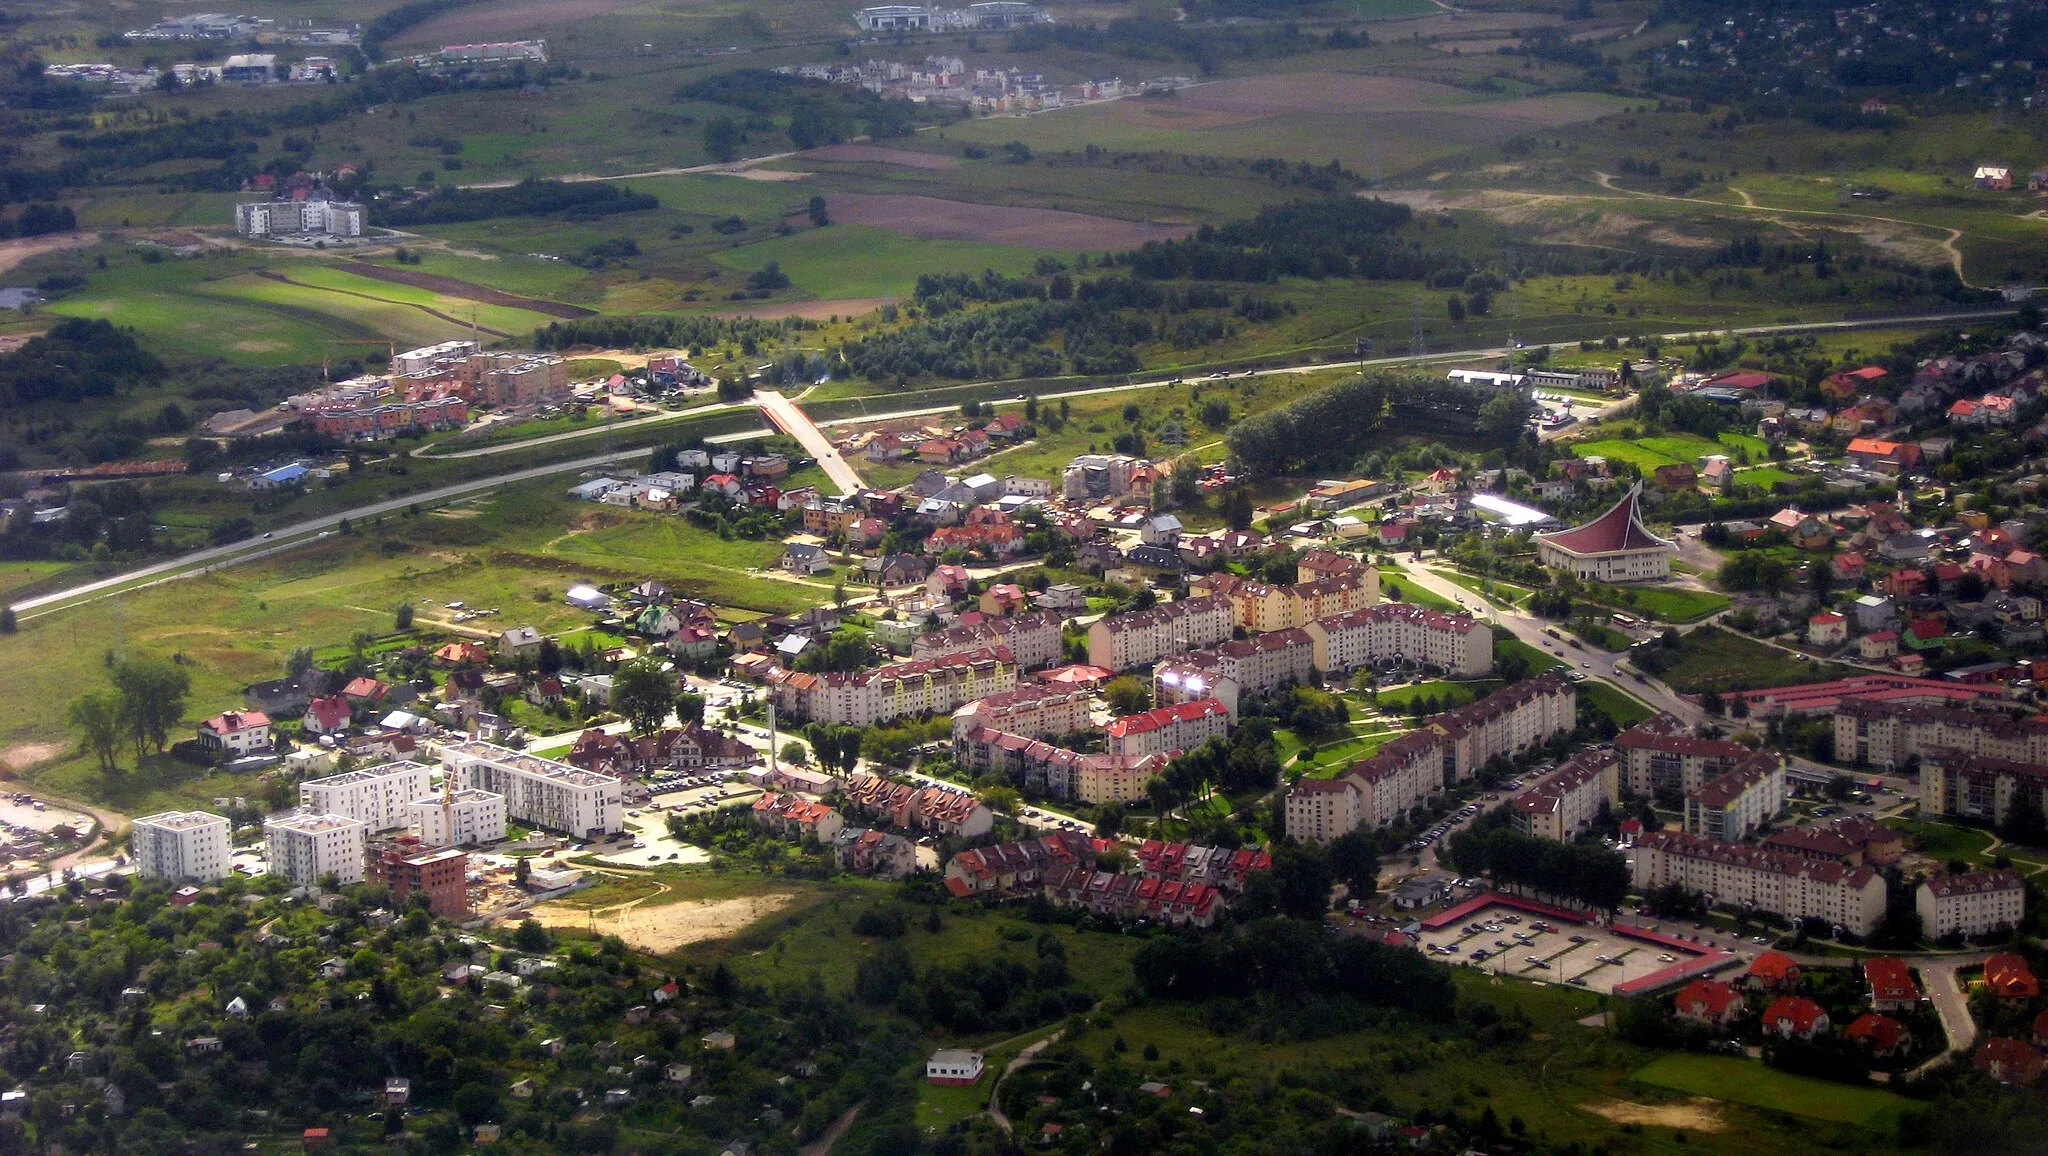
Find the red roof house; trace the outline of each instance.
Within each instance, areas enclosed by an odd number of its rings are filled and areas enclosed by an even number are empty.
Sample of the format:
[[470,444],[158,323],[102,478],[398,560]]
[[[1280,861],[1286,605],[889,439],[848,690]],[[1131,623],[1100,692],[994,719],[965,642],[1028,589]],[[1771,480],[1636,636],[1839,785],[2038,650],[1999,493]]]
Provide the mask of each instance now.
[[2017,1086],[2031,1085],[2040,1077],[2043,1067],[2043,1059],[2040,1053],[2021,1041],[2002,1037],[1995,1037],[1986,1041],[1977,1051],[1973,1059],[1973,1064],[1999,1083]]
[[1756,371],[1741,371],[1720,376],[1703,382],[1700,388],[1719,388],[1749,390],[1759,389],[1771,384],[1777,380],[1774,374]]
[[1792,996],[1773,1001],[1765,1010],[1761,1018],[1761,1030],[1787,1038],[1798,1037],[1805,1040],[1829,1029],[1829,1019],[1824,1009],[1812,1000],[1804,997]]
[[1748,971],[1746,981],[1749,988],[1761,990],[1778,990],[1796,986],[1800,977],[1800,968],[1788,955],[1775,951],[1766,951],[1755,958]]
[[1724,1026],[1740,1015],[1742,1008],[1742,997],[1731,985],[1710,979],[1699,979],[1693,981],[1680,990],[1674,1001],[1676,1015],[1680,1018],[1713,1026]]
[[1897,957],[1877,957],[1865,961],[1863,967],[1870,991],[1870,1001],[1874,1010],[1881,1012],[1911,1010],[1920,1002],[1922,995],[1907,964]]
[[1983,976],[1984,983],[1996,995],[2002,998],[2032,998],[2040,994],[2039,984],[2025,958],[2013,953],[1999,953],[1991,956],[1985,962]]
[[1870,1049],[1876,1055],[1890,1055],[1910,1042],[1910,1034],[1901,1022],[1887,1016],[1874,1013],[1865,1013],[1852,1022],[1844,1033],[1844,1038]]

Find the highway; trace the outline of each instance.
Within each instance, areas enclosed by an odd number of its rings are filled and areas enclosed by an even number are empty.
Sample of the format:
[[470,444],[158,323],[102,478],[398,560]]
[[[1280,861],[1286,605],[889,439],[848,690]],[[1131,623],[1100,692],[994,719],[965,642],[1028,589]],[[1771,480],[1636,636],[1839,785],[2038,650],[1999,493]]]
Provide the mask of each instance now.
[[[95,600],[140,584],[168,581],[273,553],[337,527],[342,520],[357,521],[419,505],[425,507],[528,480],[588,469],[644,455],[645,447],[587,456],[471,480],[361,506],[277,528],[264,538],[202,548],[174,558],[12,604],[18,618],[32,618],[69,605]],[[2016,310],[1935,313],[1857,321],[1819,322],[1662,334],[1658,339],[1667,342],[1720,334],[1755,336],[1941,323],[2008,314]],[[1516,352],[1507,346],[1370,359],[1362,362],[1367,368],[1496,357]],[[573,431],[459,453],[464,457],[480,457],[603,436],[605,429],[600,424],[587,431]],[[1168,378],[1039,394],[1042,401],[1156,388],[1171,383]],[[896,420],[953,411],[950,405],[874,413],[824,422],[825,426]],[[1319,362],[1246,371],[1237,376],[1313,372],[1362,364]],[[727,405],[613,424],[613,431],[722,411]],[[706,439],[724,442],[746,440],[759,435],[745,432]],[[1524,628],[1507,622],[1519,638]]]

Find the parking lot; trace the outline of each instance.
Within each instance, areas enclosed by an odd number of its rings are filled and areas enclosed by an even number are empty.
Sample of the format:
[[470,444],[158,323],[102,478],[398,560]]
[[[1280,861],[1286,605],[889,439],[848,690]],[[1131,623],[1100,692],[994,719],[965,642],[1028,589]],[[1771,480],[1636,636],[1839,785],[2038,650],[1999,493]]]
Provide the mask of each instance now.
[[1502,974],[1583,987],[1606,994],[1616,985],[1669,967],[1686,957],[1678,950],[1620,936],[1598,927],[1550,921],[1501,905],[1480,910],[1460,923],[1420,934],[1418,947],[1431,958],[1445,963],[1472,966]]

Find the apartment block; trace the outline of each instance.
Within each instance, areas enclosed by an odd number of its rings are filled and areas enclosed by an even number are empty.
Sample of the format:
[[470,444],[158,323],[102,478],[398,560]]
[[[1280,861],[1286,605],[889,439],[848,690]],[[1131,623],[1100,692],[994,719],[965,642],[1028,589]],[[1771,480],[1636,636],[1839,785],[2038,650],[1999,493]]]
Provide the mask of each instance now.
[[299,793],[300,808],[308,812],[339,815],[362,821],[371,832],[381,832],[410,824],[409,804],[431,792],[431,768],[415,761],[399,761],[302,782]]
[[1154,672],[1154,701],[1163,704],[1187,701],[1206,697],[1218,699],[1235,715],[1241,693],[1265,695],[1292,683],[1307,683],[1314,677],[1313,647],[1309,635],[1300,628],[1289,628],[1234,641],[1159,663]]
[[1312,621],[1371,607],[1379,601],[1379,574],[1375,567],[1365,566],[1355,571],[1289,584],[1275,584],[1249,581],[1221,572],[1200,579],[1190,587],[1194,592],[1229,598],[1237,624],[1253,634],[1301,627]]
[[1738,842],[1764,829],[1773,817],[1783,810],[1787,801],[1786,773],[1782,761],[1771,753],[1755,752],[1685,795],[1685,832],[1706,838]]
[[1211,697],[1170,704],[1113,720],[1107,727],[1109,753],[1121,756],[1140,756],[1189,750],[1210,738],[1226,736],[1232,718],[1225,704]]
[[429,911],[444,918],[464,921],[473,914],[467,896],[468,854],[452,848],[424,851],[395,845],[369,859],[369,881],[390,890],[393,907],[401,907],[415,893],[426,894]]
[[965,704],[953,712],[952,725],[955,739],[983,728],[1034,737],[1067,735],[1086,729],[1090,724],[1091,698],[1089,692],[1058,684],[1026,684],[1004,693],[988,696]]
[[367,824],[348,816],[310,812],[290,812],[271,817],[264,825],[270,871],[299,886],[318,887],[331,875],[337,884],[345,886],[365,881]]
[[1869,935],[1882,920],[1885,908],[1885,881],[1873,868],[1804,860],[1794,855],[1676,832],[1662,831],[1644,835],[1634,847],[1633,886],[1638,892],[1672,883],[1713,896],[1717,906],[1762,911],[1787,920],[1820,919],[1859,935]]
[[455,776],[461,786],[502,796],[508,819],[582,838],[617,832],[622,827],[623,789],[619,779],[489,743],[469,741],[444,745],[441,749],[444,771]]
[[1752,753],[1751,749],[1735,742],[1696,738],[1681,721],[1665,712],[1619,734],[1614,742],[1626,762],[1626,785],[1631,795],[1652,796],[1662,793],[1680,795],[1697,790],[1707,781],[1730,770]]
[[1619,757],[1610,750],[1600,749],[1582,753],[1569,760],[1509,805],[1517,829],[1525,834],[1565,843],[1590,829],[1605,807],[1610,809],[1619,804]]
[[507,805],[504,796],[485,790],[470,788],[416,798],[407,807],[408,825],[417,832],[422,843],[427,847],[486,846],[505,840],[507,833]]
[[875,725],[908,715],[949,712],[973,700],[1013,691],[1017,686],[1018,665],[1008,648],[991,648],[927,659],[919,659],[856,671],[809,674],[778,669],[771,672],[768,683],[778,709],[797,719],[859,726]]
[[1144,610],[1108,616],[1091,625],[1088,632],[1088,663],[1117,672],[1150,665],[1162,658],[1229,641],[1235,625],[1233,604],[1226,598],[1211,595],[1185,599]]
[[2025,884],[2016,871],[2009,869],[1936,876],[1921,882],[1916,892],[1916,909],[1921,918],[1923,934],[1934,940],[1949,935],[1977,936],[2020,926],[2024,917]]
[[1970,754],[1960,750],[1933,748],[1922,752],[1921,775],[1921,806],[1924,814],[1978,820],[2003,825],[2018,808],[2048,815],[2048,766]]
[[1838,703],[1834,715],[1835,751],[1839,761],[1875,766],[1895,766],[1938,749],[2024,764],[2048,767],[2048,719],[2017,715],[2000,709],[1937,703],[1904,703],[1849,696]]
[[1008,648],[1020,668],[1032,669],[1051,665],[1060,658],[1062,651],[1062,617],[1054,610],[1039,610],[1006,617],[984,619],[980,623],[920,634],[912,642],[909,656],[913,659],[931,659],[995,648]]
[[230,824],[227,818],[202,811],[172,811],[137,818],[132,822],[131,846],[137,870],[141,877],[173,881],[206,882],[224,878],[230,870],[229,842]]
[[1491,631],[1468,615],[1435,611],[1406,603],[1390,603],[1312,620],[1303,627],[1312,642],[1314,667],[1325,672],[1346,672],[1396,658],[1435,667],[1457,676],[1481,676],[1493,669],[1493,641]]

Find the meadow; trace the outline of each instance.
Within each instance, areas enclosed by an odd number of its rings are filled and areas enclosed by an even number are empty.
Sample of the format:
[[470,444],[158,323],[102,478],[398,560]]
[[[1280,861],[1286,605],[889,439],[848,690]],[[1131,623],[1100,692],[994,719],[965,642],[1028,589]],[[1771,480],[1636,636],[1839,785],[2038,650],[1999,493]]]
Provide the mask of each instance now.
[[1665,1056],[1634,1073],[1633,1080],[1660,1088],[1811,1118],[1855,1125],[1884,1135],[1895,1131],[1899,1117],[1909,1102],[1896,1095],[1874,1088],[1862,1088],[1781,1072],[1747,1058],[1686,1054]]

